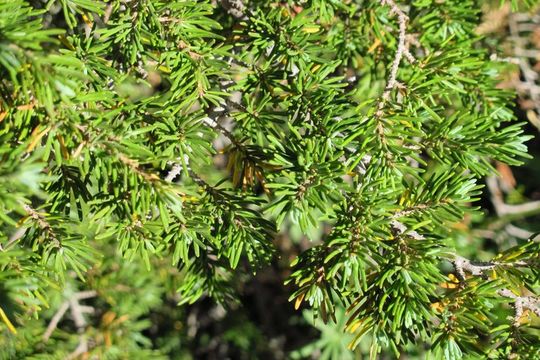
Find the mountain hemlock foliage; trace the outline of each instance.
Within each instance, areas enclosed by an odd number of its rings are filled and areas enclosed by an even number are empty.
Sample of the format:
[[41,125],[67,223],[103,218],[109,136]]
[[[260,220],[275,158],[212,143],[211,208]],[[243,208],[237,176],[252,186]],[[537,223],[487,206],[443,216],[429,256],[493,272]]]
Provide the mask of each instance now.
[[527,155],[522,125],[512,117],[513,94],[497,87],[503,63],[492,61],[475,31],[483,2],[471,0],[306,0],[302,1],[80,0],[0,0],[0,357],[8,359],[166,358],[171,344],[151,342],[144,333],[152,325],[146,314],[161,304],[164,293],[177,291],[176,301],[187,306],[208,297],[227,306],[237,301],[237,285],[280,256],[273,239],[294,227],[314,242],[292,262],[289,280],[291,306],[310,308],[318,321],[333,322],[338,312],[342,331],[351,334],[350,348],[367,341],[372,359],[387,351],[397,357],[413,345],[424,349],[430,359],[490,358],[540,359],[540,343],[538,339],[540,248],[538,240],[522,241],[491,259],[464,258],[454,238],[463,218],[477,212],[483,177],[495,173],[494,161],[518,166]]

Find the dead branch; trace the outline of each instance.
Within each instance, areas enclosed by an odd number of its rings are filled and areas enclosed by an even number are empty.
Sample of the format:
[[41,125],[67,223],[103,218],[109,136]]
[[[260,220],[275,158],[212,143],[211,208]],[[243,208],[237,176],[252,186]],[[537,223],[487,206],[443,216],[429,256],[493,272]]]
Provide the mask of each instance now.
[[83,332],[87,324],[84,314],[93,312],[94,308],[87,306],[83,306],[79,304],[79,301],[97,296],[97,292],[93,290],[88,290],[75,293],[68,299],[64,301],[52,318],[45,332],[42,337],[43,342],[47,342],[63,317],[68,310],[70,310],[71,316],[74,322],[80,337],[80,341],[78,346],[75,351],[68,356],[68,359],[74,359],[88,350],[86,338],[84,336]]
[[397,80],[397,74],[401,61],[404,55],[410,62],[415,62],[414,58],[407,48],[406,44],[407,42],[407,35],[406,31],[407,27],[408,17],[397,5],[394,0],[380,0],[382,6],[386,5],[390,7],[390,13],[396,15],[399,27],[398,45],[391,67],[385,88],[380,101],[378,104],[377,109],[376,116],[381,117],[385,106],[390,97],[392,91],[401,85]]

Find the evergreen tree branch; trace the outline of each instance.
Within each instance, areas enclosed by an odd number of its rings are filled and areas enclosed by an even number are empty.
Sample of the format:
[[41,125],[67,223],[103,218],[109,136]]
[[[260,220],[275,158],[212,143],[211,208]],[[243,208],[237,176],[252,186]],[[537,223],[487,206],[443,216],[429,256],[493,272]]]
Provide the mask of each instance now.
[[[512,263],[501,263],[496,261],[486,262],[473,262],[465,258],[455,254],[453,263],[459,278],[463,281],[466,277],[466,271],[473,275],[482,277],[486,276],[485,271],[493,270],[496,266],[515,267],[525,267],[529,265],[524,261],[519,261]],[[508,289],[504,288],[497,291],[497,294],[504,297],[510,298],[514,300],[515,315],[514,320],[514,326],[518,327],[520,324],[520,320],[524,309],[528,309],[540,317],[540,298],[536,296],[520,296]]]
[[[0,62],[2,107],[0,117],[0,241],[13,251],[0,251],[1,287],[8,311],[22,325],[44,333],[37,338],[11,336],[0,339],[0,357],[114,357],[120,348],[130,358],[169,357],[176,349],[163,345],[186,332],[168,330],[208,302],[195,303],[206,294],[220,302],[229,301],[235,291],[245,291],[246,274],[271,261],[275,248],[282,252],[278,266],[287,267],[290,256],[298,255],[290,279],[297,288],[291,299],[312,308],[324,320],[335,319],[344,303],[359,307],[349,314],[358,345],[363,334],[370,334],[372,357],[384,357],[393,349],[395,358],[419,342],[432,344],[433,357],[454,359],[505,351],[504,339],[512,330],[489,331],[499,312],[490,310],[492,301],[502,299],[514,303],[517,318],[538,308],[537,299],[525,292],[538,272],[535,240],[503,252],[488,262],[475,262],[446,253],[453,234],[447,227],[462,220],[479,194],[478,179],[491,172],[493,159],[517,166],[526,151],[521,125],[512,123],[512,98],[496,88],[497,71],[481,52],[474,30],[478,13],[477,2],[376,0],[370,1],[279,1],[210,0],[171,2],[127,1],[108,3],[79,0],[53,1],[45,9],[33,0],[0,1]],[[57,295],[56,283],[78,290],[86,277],[104,300],[85,307],[80,293],[65,293],[50,317],[24,322]],[[526,216],[536,209],[506,204],[502,194],[493,201],[507,231],[524,237],[527,233],[511,226],[512,216]],[[179,303],[194,304],[185,311],[173,312],[166,325],[159,314],[177,290]],[[448,284],[440,260],[454,261],[460,284]],[[457,305],[442,313],[430,303],[443,293]],[[99,333],[88,327],[93,309],[103,315]],[[222,339],[210,333],[211,352],[221,351]],[[289,241],[301,234],[303,240],[299,248]],[[177,193],[186,184],[193,197]],[[192,334],[187,334],[188,345],[197,341]],[[224,150],[227,154],[214,158],[215,150]],[[32,198],[36,208],[22,206]],[[486,340],[468,336],[471,330]],[[74,271],[79,277],[64,281]],[[272,194],[263,197],[260,186]],[[481,346],[496,343],[496,349]]]
[[[43,232],[49,236],[51,240],[55,247],[61,247],[61,242],[58,238],[57,234],[53,229],[51,225],[42,214],[39,213],[28,204],[24,204],[23,207],[29,216],[36,222]],[[19,239],[17,237],[13,237],[7,245],[6,248]]]
[[519,296],[515,294],[515,293],[508,289],[502,289],[498,291],[498,294],[504,297],[510,298],[514,300],[515,314],[514,322],[514,326],[518,327],[520,324],[520,320],[523,314],[523,309],[528,309],[540,317],[540,298],[533,296]]
[[55,239],[56,237],[52,231],[52,228],[43,215],[39,213],[29,205],[24,203],[23,207],[24,209],[31,218],[35,220],[41,229],[48,232],[52,234]]
[[208,117],[203,118],[203,122],[212,128],[212,129],[217,130],[223,134],[226,137],[234,144],[239,144],[239,143],[231,132],[224,127],[220,124],[219,125],[218,118],[219,114],[223,114],[226,110],[220,111],[219,109],[213,108]]

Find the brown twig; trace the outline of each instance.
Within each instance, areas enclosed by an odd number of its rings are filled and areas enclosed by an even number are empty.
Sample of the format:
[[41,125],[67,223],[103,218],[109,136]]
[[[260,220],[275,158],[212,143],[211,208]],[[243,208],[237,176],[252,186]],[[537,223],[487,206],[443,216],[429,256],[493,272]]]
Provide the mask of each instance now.
[[78,301],[74,296],[69,301],[69,306],[71,311],[71,315],[76,327],[79,334],[79,343],[76,349],[71,353],[67,357],[67,359],[75,359],[88,351],[88,342],[85,335],[83,333],[85,328],[87,324],[86,320],[83,314],[83,307],[81,307]]
[[[30,218],[34,219],[38,225],[44,232],[48,233],[53,242],[54,242],[60,247],[60,243],[55,233],[52,229],[52,227],[42,214],[39,213],[28,204],[21,203],[20,204]],[[7,250],[21,238],[23,237],[26,232],[27,228],[23,227],[14,232],[9,239],[7,243],[3,247],[0,243],[0,251],[4,251]]]
[[31,218],[33,218],[38,224],[42,230],[44,230],[48,231],[52,233],[51,229],[51,225],[46,221],[44,216],[40,214],[30,206],[27,204],[23,204],[23,208]]
[[540,201],[532,201],[521,204],[514,205],[505,203],[503,193],[498,180],[496,177],[491,176],[491,177],[486,178],[486,184],[490,193],[491,201],[498,218],[488,226],[488,231],[492,231],[504,228],[505,232],[514,237],[526,239],[530,238],[534,233],[530,232],[527,230],[519,228],[511,224],[511,221],[516,220],[530,216],[536,215],[540,213]]
[[140,166],[138,161],[130,158],[127,155],[120,153],[117,156],[120,161],[134,172],[139,175],[147,181],[150,182],[154,182],[158,180],[159,180],[159,176],[153,173],[148,172],[142,169]]
[[531,238],[534,234],[534,233],[516,226],[512,224],[507,224],[504,229],[509,235],[519,239],[523,239],[526,240]]

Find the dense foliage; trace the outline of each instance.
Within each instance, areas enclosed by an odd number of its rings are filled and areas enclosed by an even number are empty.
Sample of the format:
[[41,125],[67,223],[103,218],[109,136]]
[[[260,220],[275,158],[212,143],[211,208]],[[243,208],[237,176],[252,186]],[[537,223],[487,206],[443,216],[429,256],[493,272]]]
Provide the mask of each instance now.
[[[539,313],[540,242],[533,238],[516,242],[491,259],[478,259],[463,241],[463,217],[479,216],[477,204],[484,176],[495,174],[494,161],[517,166],[527,157],[522,125],[515,121],[511,108],[514,94],[496,87],[505,63],[493,62],[475,31],[483,1],[465,0],[367,1],[359,0],[251,1],[129,0],[0,0],[0,356],[4,358],[187,358],[188,336],[174,335],[189,328],[190,317],[181,315],[188,305],[209,298],[228,309],[236,308],[243,283],[285,253],[276,240],[293,232],[313,241],[292,262],[290,299],[295,308],[310,307],[317,321],[340,323],[337,336],[348,331],[351,348],[367,346],[374,359],[382,352],[394,355],[425,348],[430,358],[540,358],[539,330],[533,324]],[[240,335],[230,332],[231,342],[248,354]]]

